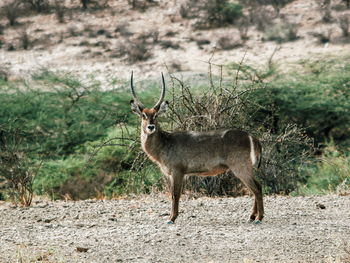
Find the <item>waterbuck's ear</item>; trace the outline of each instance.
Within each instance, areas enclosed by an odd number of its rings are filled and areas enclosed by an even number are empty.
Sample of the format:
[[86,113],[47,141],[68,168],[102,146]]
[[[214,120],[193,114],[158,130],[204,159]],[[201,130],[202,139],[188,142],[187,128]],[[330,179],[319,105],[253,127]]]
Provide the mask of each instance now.
[[133,112],[134,113],[140,116],[141,118],[142,114],[143,107],[139,104],[133,100],[130,101],[131,109]]
[[157,117],[162,114],[166,112],[168,107],[169,103],[168,101],[165,101],[161,103],[158,110],[157,111],[155,115],[155,117]]

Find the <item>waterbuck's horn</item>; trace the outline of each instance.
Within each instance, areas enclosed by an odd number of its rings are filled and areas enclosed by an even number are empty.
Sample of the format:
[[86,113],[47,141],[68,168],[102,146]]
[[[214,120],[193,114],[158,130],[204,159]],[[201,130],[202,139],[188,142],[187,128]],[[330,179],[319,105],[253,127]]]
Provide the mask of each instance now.
[[161,73],[162,77],[162,89],[160,98],[153,108],[155,109],[159,109],[160,106],[164,99],[165,95],[165,82],[163,73]]
[[130,80],[131,86],[130,85],[131,91],[133,98],[137,104],[138,103],[141,107],[144,107],[142,103],[141,103],[137,97],[134,87],[133,82],[133,70],[131,73],[131,82]]

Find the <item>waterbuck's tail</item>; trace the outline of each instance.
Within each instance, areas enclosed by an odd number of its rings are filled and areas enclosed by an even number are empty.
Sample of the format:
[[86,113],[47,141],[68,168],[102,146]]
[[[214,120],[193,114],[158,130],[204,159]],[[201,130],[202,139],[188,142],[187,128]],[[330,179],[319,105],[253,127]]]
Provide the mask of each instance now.
[[262,146],[259,140],[255,139],[254,143],[255,145],[255,149],[258,161],[257,166],[255,167],[260,168],[262,160]]

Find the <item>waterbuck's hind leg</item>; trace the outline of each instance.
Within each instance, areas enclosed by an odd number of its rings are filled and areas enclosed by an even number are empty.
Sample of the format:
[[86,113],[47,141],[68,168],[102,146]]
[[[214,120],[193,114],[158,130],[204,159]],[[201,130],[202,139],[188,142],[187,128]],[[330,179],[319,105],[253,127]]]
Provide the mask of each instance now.
[[264,212],[263,199],[262,188],[260,183],[254,178],[253,179],[253,180],[255,184],[258,191],[257,193],[254,193],[255,197],[255,201],[257,208],[258,211],[257,216],[257,221],[255,222],[259,221],[261,222],[264,217]]
[[255,197],[254,198],[253,210],[249,220],[249,222],[254,222],[256,218],[258,213],[257,206],[257,201]]
[[237,169],[233,168],[232,170],[236,177],[238,177],[249,189],[254,195],[254,199],[253,210],[249,220],[251,222],[255,221],[257,223],[261,223],[262,220],[264,216],[263,197],[262,192],[262,188],[260,184],[253,176],[253,171],[252,167],[247,168],[243,169]]
[[178,215],[179,211],[179,202],[182,190],[184,174],[183,173],[176,171],[170,177],[170,188],[172,199],[172,207],[171,211],[169,224],[173,224],[175,221]]

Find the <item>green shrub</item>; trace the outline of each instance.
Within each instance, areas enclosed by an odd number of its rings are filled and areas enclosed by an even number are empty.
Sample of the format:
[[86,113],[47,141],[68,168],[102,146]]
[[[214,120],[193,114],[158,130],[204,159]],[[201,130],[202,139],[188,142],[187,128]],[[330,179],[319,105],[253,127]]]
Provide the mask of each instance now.
[[[287,72],[281,73],[274,63],[270,62],[268,70],[258,70],[248,65],[242,65],[232,64],[227,68],[231,71],[235,72],[239,68],[241,72],[237,77],[239,80],[250,83],[255,81],[266,83],[264,89],[256,90],[256,103],[262,106],[255,114],[254,121],[258,121],[267,118],[273,119],[271,128],[272,132],[279,129],[287,123],[295,123],[300,127],[304,127],[307,135],[315,140],[316,146],[322,146],[322,143],[333,139],[337,145],[344,146],[350,145],[349,135],[350,109],[350,56],[342,56],[342,58],[333,58],[311,61],[303,61],[299,64],[298,73],[293,69]],[[233,72],[232,76],[236,76]]]
[[317,144],[334,139],[337,144],[340,143],[345,145],[350,143],[348,139],[350,116],[350,61],[345,58],[343,61],[318,61],[304,64],[304,68],[309,71],[305,74],[290,73],[279,77],[271,83],[271,88],[264,98],[270,103],[278,108],[278,113],[279,122],[292,122],[297,123],[300,127],[305,127],[307,132],[310,137],[314,138]]
[[162,177],[157,169],[152,165],[141,151],[139,140],[139,134],[135,128],[131,126],[122,126],[114,129],[110,129],[107,137],[93,142],[87,142],[79,147],[74,153],[70,154],[68,158],[55,160],[50,160],[44,163],[38,175],[34,181],[34,189],[36,194],[50,196],[52,199],[63,198],[63,197],[75,200],[93,198],[98,196],[105,197],[112,197],[134,193],[134,194],[149,193],[155,189],[162,190]]
[[308,179],[305,185],[300,185],[299,189],[293,194],[303,195],[307,195],[336,193],[342,195],[350,195],[350,149],[343,153],[336,148],[332,142],[324,150],[323,155],[314,162],[304,168],[303,173],[305,173]]
[[44,72],[39,76],[34,76],[36,81],[40,80],[42,85],[46,85],[51,88],[41,89],[34,89],[9,86],[0,90],[0,104],[3,105],[0,109],[0,123],[6,123],[12,119],[12,125],[20,130],[23,135],[23,140],[38,154],[49,156],[61,156],[75,152],[75,148],[87,141],[93,141],[106,135],[106,129],[113,126],[116,123],[125,120],[128,97],[114,91],[106,92],[99,91],[99,83],[84,84],[69,75],[55,75],[50,72]]
[[[52,161],[48,161],[44,163],[37,177],[36,177],[33,185],[35,194],[40,195],[49,195],[52,199],[56,199],[60,197],[57,193],[61,186],[66,182],[69,177],[69,171],[68,173],[70,167],[67,160],[56,160]],[[75,160],[72,162],[76,164]]]

